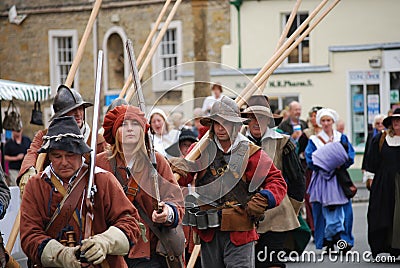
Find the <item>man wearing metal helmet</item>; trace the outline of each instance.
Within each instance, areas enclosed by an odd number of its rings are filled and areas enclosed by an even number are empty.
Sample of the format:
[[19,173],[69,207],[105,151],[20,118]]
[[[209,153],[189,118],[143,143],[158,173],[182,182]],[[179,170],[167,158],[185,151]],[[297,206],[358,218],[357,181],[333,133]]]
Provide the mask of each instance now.
[[261,148],[253,144],[239,132],[243,124],[248,120],[241,118],[237,104],[230,97],[223,96],[220,101],[215,102],[210,111],[210,115],[201,118],[201,125],[210,126],[210,133],[205,146],[200,149],[201,157],[194,162],[179,158],[170,159],[173,171],[181,175],[181,179],[189,183],[193,180],[194,175],[197,175],[195,182],[196,187],[195,204],[201,210],[196,217],[206,214],[215,215],[220,222],[197,223],[197,232],[201,241],[201,257],[202,267],[254,267],[255,263],[254,244],[258,236],[254,225],[263,217],[265,210],[278,206],[286,193],[286,184],[281,173],[274,165],[272,161]]
[[[90,137],[91,131],[89,125],[85,121],[85,108],[92,106],[94,104],[83,101],[81,95],[75,90],[71,89],[64,85],[60,85],[58,88],[57,93],[54,99],[53,104],[54,115],[51,117],[50,121],[61,116],[73,116],[78,125],[81,133],[84,137],[85,142],[90,142]],[[47,129],[37,132],[23,160],[18,176],[17,182],[21,188],[21,192],[23,192],[23,188],[30,176],[36,174],[36,162],[38,158],[38,154],[37,152],[40,148],[43,142],[43,136],[47,134]]]

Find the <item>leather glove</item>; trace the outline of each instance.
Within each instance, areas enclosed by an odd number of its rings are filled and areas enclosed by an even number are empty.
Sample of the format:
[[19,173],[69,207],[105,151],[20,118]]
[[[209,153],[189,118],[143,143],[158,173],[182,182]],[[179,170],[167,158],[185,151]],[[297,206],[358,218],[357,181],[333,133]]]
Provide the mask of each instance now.
[[102,263],[106,257],[107,254],[112,255],[124,255],[128,254],[130,247],[128,239],[124,233],[116,227],[112,226],[109,229],[102,233],[89,238],[82,241],[81,252],[85,252],[84,256],[87,260],[95,265]]
[[51,239],[44,248],[41,256],[41,260],[42,266],[47,267],[63,267],[80,268],[82,264],[77,260],[75,256],[75,252],[79,249],[79,246],[73,247],[68,247],[64,246],[55,239]]
[[31,177],[37,174],[37,173],[34,167],[30,167],[21,177],[19,185],[20,189],[20,194],[21,200],[23,195],[24,189],[30,177]]
[[259,193],[256,193],[248,202],[246,207],[246,211],[248,215],[256,221],[261,219],[264,217],[264,213],[268,206],[268,202],[267,198],[266,198]]
[[186,177],[188,172],[191,171],[190,165],[188,161],[182,158],[176,157],[174,157],[169,159],[169,162],[173,173],[177,173],[178,174],[182,177]]

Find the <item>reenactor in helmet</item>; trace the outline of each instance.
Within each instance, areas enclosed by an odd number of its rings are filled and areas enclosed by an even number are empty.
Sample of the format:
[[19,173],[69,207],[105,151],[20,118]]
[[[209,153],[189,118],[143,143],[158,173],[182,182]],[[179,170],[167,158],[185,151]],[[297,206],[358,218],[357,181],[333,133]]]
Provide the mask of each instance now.
[[[286,184],[281,173],[274,165],[271,159],[263,150],[249,141],[245,136],[240,133],[240,129],[247,119],[241,118],[237,104],[227,96],[223,96],[220,101],[216,101],[211,108],[209,116],[203,117],[200,121],[203,126],[210,126],[210,133],[205,145],[200,150],[200,157],[195,162],[180,158],[170,158],[173,171],[181,175],[181,179],[185,180],[190,183],[193,176],[197,175],[195,182],[196,190],[193,201],[201,212],[195,212],[197,223],[197,232],[201,241],[201,257],[202,267],[255,267],[254,252],[254,245],[258,237],[255,225],[264,215],[265,210],[271,209],[280,204],[286,193]],[[215,214],[217,221],[221,215],[220,222],[199,222],[201,215]]]
[[[91,129],[85,121],[85,109],[93,105],[92,103],[84,101],[79,93],[75,90],[71,89],[64,85],[60,85],[58,88],[57,93],[54,99],[53,104],[54,115],[51,117],[50,121],[61,116],[73,116],[78,125],[85,142],[90,142]],[[36,163],[39,154],[37,152],[40,148],[43,142],[43,136],[47,134],[47,129],[38,131],[33,140],[30,147],[27,152],[22,163],[18,176],[17,182],[20,186],[22,193],[24,187],[26,184],[29,177],[37,173],[36,168]]]

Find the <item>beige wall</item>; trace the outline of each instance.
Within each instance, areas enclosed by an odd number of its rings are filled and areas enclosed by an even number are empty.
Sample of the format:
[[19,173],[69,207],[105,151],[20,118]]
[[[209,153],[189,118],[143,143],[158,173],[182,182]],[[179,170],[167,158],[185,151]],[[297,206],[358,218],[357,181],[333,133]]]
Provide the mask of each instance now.
[[[391,42],[400,40],[398,13],[400,9],[400,1],[392,0],[377,1],[373,0],[342,0],[322,21],[312,32],[310,38],[311,65],[329,65],[329,56],[328,47],[340,45],[355,45]],[[264,65],[274,52],[282,30],[282,14],[291,12],[296,1],[268,0],[270,1],[244,1],[241,10],[242,68],[257,68]],[[232,66],[237,68],[237,11],[231,6],[231,43],[222,48],[222,63]],[[298,12],[306,12],[310,14],[321,1],[311,0],[302,2]]]

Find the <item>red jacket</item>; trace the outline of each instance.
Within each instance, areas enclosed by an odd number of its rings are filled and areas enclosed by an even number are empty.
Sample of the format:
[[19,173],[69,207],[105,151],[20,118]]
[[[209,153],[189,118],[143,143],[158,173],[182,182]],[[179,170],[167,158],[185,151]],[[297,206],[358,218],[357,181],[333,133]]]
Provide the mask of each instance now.
[[[176,224],[181,221],[184,213],[182,192],[175,179],[168,163],[164,157],[160,154],[156,152],[157,169],[159,176],[159,185],[161,201],[163,201],[174,206],[176,214],[175,216]],[[157,201],[153,198],[154,194],[153,185],[147,169],[141,171],[143,172],[132,174],[136,178],[140,189],[135,198],[135,199],[146,212],[150,219],[154,209],[154,204]],[[146,227],[146,236],[149,241],[150,242],[144,243],[142,238],[140,238],[135,246],[131,250],[129,254],[129,258],[150,258],[155,252],[155,250],[158,239],[149,228],[146,222],[142,219],[140,220]],[[111,167],[109,159],[109,153],[107,151],[97,155],[96,160],[96,165],[111,172],[113,172],[114,167]],[[120,174],[123,179],[127,178],[126,172],[124,168],[126,167],[124,160],[117,156],[116,163],[117,168]]]
[[[287,192],[287,184],[282,176],[281,171],[276,168],[271,158],[259,147],[249,158],[244,175],[248,184],[254,179],[259,180],[260,178],[263,182],[260,187],[260,192],[268,201],[268,209],[271,209],[280,204]],[[258,239],[258,235],[255,229],[248,231],[234,231],[230,232],[230,238],[233,244],[237,246],[243,245],[250,242]],[[209,242],[214,238],[215,229],[208,229],[206,230],[197,230],[200,238],[205,242]],[[193,174],[189,174],[186,178],[181,178],[179,181],[181,185],[186,185],[193,180]],[[252,144],[249,146],[256,146]],[[268,170],[267,167],[271,167]]]
[[[26,185],[21,206],[21,225],[20,229],[21,237],[21,246],[28,257],[35,263],[40,264],[40,253],[44,248],[48,240],[57,237],[51,237],[45,232],[45,228],[50,220],[57,207],[63,198],[60,192],[56,191],[46,174],[40,173],[30,178]],[[111,226],[115,226],[124,232],[131,243],[136,244],[138,240],[140,233],[138,225],[135,220],[139,218],[137,211],[131,203],[125,196],[123,191],[117,180],[111,173],[103,171],[95,175],[94,180],[97,190],[94,196],[94,215],[92,231],[95,235],[104,232]],[[106,259],[111,267],[127,267],[125,262],[123,256],[107,255]],[[80,236],[79,231],[80,227],[72,216],[67,223],[74,228],[76,241]],[[86,214],[86,207],[81,195],[77,208],[84,217]],[[86,173],[86,181],[90,175]],[[82,211],[79,210],[83,201]]]

